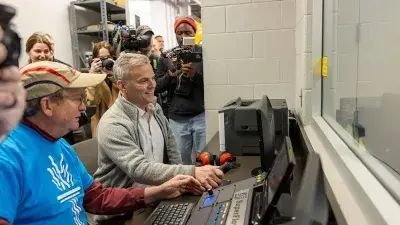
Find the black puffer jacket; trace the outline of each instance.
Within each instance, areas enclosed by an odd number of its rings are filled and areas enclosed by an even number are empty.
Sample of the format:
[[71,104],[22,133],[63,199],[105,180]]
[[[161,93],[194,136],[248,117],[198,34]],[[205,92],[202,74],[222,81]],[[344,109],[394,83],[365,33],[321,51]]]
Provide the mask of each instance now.
[[[164,91],[168,91],[168,117],[173,120],[183,120],[191,118],[204,112],[204,92],[203,69],[203,63],[193,63],[196,73],[192,79],[185,76],[179,76],[179,72],[177,77],[171,77],[167,74],[168,69],[174,68],[172,64],[167,58],[160,58],[159,62],[159,66],[157,70],[156,77],[157,84],[156,89],[156,94],[163,93]],[[202,52],[201,46],[195,45],[193,49],[194,52]]]

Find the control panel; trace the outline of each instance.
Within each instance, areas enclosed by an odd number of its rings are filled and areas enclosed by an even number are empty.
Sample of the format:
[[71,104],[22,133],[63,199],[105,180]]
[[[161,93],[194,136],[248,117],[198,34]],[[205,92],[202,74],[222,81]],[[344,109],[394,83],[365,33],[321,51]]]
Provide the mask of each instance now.
[[226,218],[227,220],[227,215],[229,207],[229,202],[223,202],[225,203],[220,203],[215,206],[217,207],[213,207],[213,210],[212,210],[208,221],[207,224],[214,225],[221,225],[225,224]]
[[205,192],[200,199],[197,205],[193,208],[191,217],[188,221],[187,225],[219,225],[230,224],[245,225],[249,224],[251,208],[253,196],[253,190],[256,178],[253,177],[245,180],[218,188],[213,190],[212,194]]

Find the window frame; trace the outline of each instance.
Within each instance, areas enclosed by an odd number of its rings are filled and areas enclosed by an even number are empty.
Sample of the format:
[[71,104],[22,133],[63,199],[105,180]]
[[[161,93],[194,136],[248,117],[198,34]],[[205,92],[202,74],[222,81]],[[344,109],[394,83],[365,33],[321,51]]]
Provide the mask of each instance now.
[[[321,62],[322,56],[330,57],[333,51],[325,51],[332,48],[333,43],[331,35],[326,35],[324,27],[333,26],[333,0],[313,0],[312,29],[312,62],[313,68],[318,68],[313,70],[313,87],[311,91],[311,105],[312,109],[311,124],[304,127],[306,133],[314,150],[320,154],[325,175],[327,195],[339,224],[397,224],[400,213],[400,181],[384,167],[382,163],[377,160],[364,149],[355,144],[355,140],[334,120],[328,116],[323,116],[324,96],[323,87],[325,78],[321,77]],[[328,66],[328,78],[331,70]]]

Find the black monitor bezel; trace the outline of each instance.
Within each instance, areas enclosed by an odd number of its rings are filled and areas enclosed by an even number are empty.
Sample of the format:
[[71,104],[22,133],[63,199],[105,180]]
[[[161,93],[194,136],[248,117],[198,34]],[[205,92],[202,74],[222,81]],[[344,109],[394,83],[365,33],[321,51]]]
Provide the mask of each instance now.
[[[290,138],[289,137],[285,137],[285,141],[281,144],[283,145],[281,151],[277,154],[287,154],[288,164],[287,168],[286,169],[285,174],[281,182],[275,192],[273,197],[271,201],[268,205],[266,210],[262,216],[262,220],[261,218],[262,223],[260,224],[268,224],[269,221],[273,218],[276,207],[280,197],[284,192],[287,188],[287,185],[290,185],[290,181],[291,181],[294,170],[294,169],[296,162]],[[278,162],[274,162],[273,166],[275,166],[276,165],[274,164]],[[280,158],[277,155],[276,159]],[[272,166],[271,171],[274,170]],[[269,173],[267,176],[268,177]]]
[[[256,112],[257,114],[257,121],[258,129],[261,133],[259,142],[260,149],[261,171],[264,172],[268,172],[272,167],[276,156],[275,151],[276,153],[276,148],[275,143],[276,145],[275,137],[276,139],[275,126],[275,122],[274,113],[271,102],[268,96],[264,95],[260,100],[259,107]],[[266,124],[263,123],[263,118],[265,112],[268,119],[269,125],[269,129],[271,129],[274,131],[272,133],[266,134],[269,130],[264,129]],[[268,147],[266,142],[272,142],[271,149],[267,152],[265,152],[265,148]],[[265,140],[270,139],[267,141]]]
[[329,202],[326,196],[325,191],[324,178],[322,166],[320,158],[318,154],[312,150],[308,154],[306,165],[304,170],[302,179],[296,202],[296,206],[294,212],[295,220],[286,225],[327,225],[329,218],[329,208],[330,210]]

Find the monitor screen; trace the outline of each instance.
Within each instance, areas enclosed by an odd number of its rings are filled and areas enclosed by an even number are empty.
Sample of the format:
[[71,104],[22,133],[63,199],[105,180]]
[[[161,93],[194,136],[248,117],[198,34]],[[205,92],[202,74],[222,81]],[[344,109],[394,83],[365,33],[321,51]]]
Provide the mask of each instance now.
[[325,193],[322,165],[321,166],[320,158],[318,154],[312,151],[310,151],[307,158],[307,162],[304,170],[300,188],[299,191],[296,202],[295,215],[295,220],[287,224],[289,225],[324,225],[328,224],[329,212],[329,203]]
[[295,164],[295,159],[292,147],[290,138],[285,136],[285,141],[282,143],[281,148],[275,159],[273,165],[264,182],[263,189],[262,218],[262,224],[266,224],[273,217],[274,211],[281,195],[286,191],[284,190],[290,189],[290,184]]
[[263,96],[260,102],[260,106],[258,112],[258,123],[259,129],[262,134],[260,141],[260,152],[261,166],[262,172],[268,172],[272,166],[275,159],[275,152],[276,148],[275,141],[275,130],[274,111],[271,102],[267,96]]
[[272,200],[272,199],[281,183],[284,176],[289,165],[289,161],[287,152],[286,147],[286,142],[284,142],[283,141],[282,148],[277,156],[276,155],[275,161],[273,165],[264,182],[263,189],[263,212],[265,212],[269,204],[271,204]]

